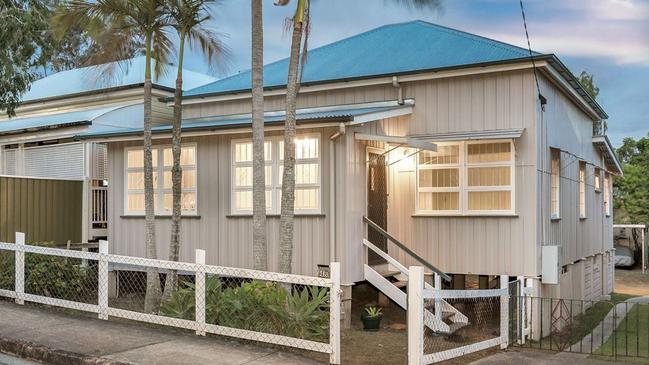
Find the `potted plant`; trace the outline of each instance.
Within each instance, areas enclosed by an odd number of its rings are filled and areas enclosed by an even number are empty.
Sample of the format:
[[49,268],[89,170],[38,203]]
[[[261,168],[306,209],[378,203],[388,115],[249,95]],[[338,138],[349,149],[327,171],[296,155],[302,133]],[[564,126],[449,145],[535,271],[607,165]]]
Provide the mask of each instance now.
[[374,306],[365,307],[365,311],[361,314],[361,319],[363,323],[364,330],[369,331],[378,331],[380,328],[380,324],[383,314],[381,308]]

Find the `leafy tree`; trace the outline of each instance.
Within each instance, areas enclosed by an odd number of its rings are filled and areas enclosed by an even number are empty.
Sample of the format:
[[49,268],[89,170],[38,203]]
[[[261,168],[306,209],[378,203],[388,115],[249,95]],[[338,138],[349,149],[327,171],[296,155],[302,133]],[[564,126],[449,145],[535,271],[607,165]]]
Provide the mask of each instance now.
[[616,223],[649,223],[649,174],[646,173],[649,171],[649,136],[635,140],[632,138],[625,138],[621,147],[617,149],[617,153],[623,164],[624,176],[619,176],[614,178],[614,202],[615,216],[614,218]]
[[19,104],[22,94],[29,90],[30,84],[36,79],[37,75],[34,70],[35,60],[45,41],[43,30],[47,28],[47,19],[44,14],[47,9],[47,4],[36,1],[0,0],[0,54],[0,110],[4,110],[9,116],[15,115],[15,110]]
[[[168,29],[171,24],[167,2],[162,0],[109,0],[81,1],[75,0],[67,3],[59,9],[53,19],[53,25],[60,38],[73,27],[82,27],[104,51],[94,55],[90,58],[98,64],[110,58],[123,60],[128,58],[128,52],[133,49],[133,43],[142,42],[145,50],[144,103],[143,127],[145,220],[145,238],[146,256],[153,259],[157,258],[155,235],[155,222],[152,147],[152,59],[156,60],[153,72],[158,76],[163,73],[173,50],[173,45],[168,36]],[[157,312],[161,295],[161,288],[158,269],[151,267],[147,267],[147,283],[145,301],[145,312],[150,313]],[[111,71],[109,67],[103,75],[110,76]]]
[[599,93],[600,89],[596,85],[594,81],[594,75],[586,71],[582,71],[578,79],[580,83],[587,93],[594,99],[596,99]]
[[[178,262],[180,246],[180,228],[182,187],[181,152],[182,93],[183,66],[185,43],[191,48],[200,50],[206,57],[209,65],[213,67],[223,63],[228,51],[218,38],[217,34],[204,25],[213,19],[212,7],[220,1],[214,0],[169,0],[172,25],[176,30],[179,38],[179,47],[176,84],[174,94],[174,117],[172,125],[172,155],[173,159],[172,174],[172,219],[169,255],[169,260]],[[178,272],[172,269],[166,277],[163,297],[163,301],[171,297],[178,287]]]

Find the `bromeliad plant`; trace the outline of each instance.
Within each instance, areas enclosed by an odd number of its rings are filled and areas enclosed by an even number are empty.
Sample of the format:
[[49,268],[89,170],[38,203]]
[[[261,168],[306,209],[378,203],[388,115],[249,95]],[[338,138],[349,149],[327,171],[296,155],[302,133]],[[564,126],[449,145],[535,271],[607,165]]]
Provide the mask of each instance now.
[[[308,287],[292,290],[276,283],[266,282],[255,280],[231,287],[226,287],[218,277],[209,277],[206,281],[206,319],[208,323],[234,328],[318,341],[323,341],[328,338],[329,322],[329,295],[327,288]],[[191,320],[195,319],[195,285],[191,283],[184,283],[161,307],[161,314],[166,316]]]
[[365,308],[364,312],[362,313],[361,318],[363,324],[364,330],[371,331],[378,331],[380,328],[380,322],[383,316],[381,308],[374,306],[370,306]]

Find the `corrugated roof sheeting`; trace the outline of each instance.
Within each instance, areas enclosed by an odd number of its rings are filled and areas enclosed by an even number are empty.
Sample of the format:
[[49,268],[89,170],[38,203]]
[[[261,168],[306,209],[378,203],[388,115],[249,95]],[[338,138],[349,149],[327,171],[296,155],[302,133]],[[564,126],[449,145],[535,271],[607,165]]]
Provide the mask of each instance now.
[[122,107],[123,106],[113,106],[109,107],[97,108],[46,115],[19,118],[15,118],[0,122],[0,135],[31,132],[47,129],[58,128],[70,126],[90,124],[91,121],[104,114]]
[[[304,68],[302,83],[355,78],[442,68],[526,58],[529,58],[529,50],[468,33],[419,20],[410,22],[387,25],[311,50]],[[206,94],[215,94],[250,89],[251,76],[249,70],[233,76],[187,91],[184,95],[188,97]],[[286,84],[287,76],[288,58],[264,66],[264,87],[279,87]]]
[[597,149],[601,152],[604,158],[606,164],[608,169],[617,171],[618,174],[623,175],[623,169],[621,164],[610,141],[607,136],[593,136],[593,143]]
[[[366,116],[391,111],[412,109],[412,104],[399,105],[383,103],[379,106],[358,106],[344,105],[333,107],[302,109],[297,111],[297,122],[339,121],[353,121],[355,117]],[[184,120],[182,124],[184,131],[199,130],[220,129],[251,126],[252,121],[250,113],[243,115],[234,115],[200,119]],[[77,138],[92,138],[136,134],[142,133],[142,125],[140,120],[139,125],[132,123],[125,123],[120,125],[96,124],[91,125],[87,131],[79,134]],[[265,124],[280,123],[285,120],[285,114],[282,110],[277,112],[267,112],[265,116]],[[171,125],[166,124],[153,127],[153,131],[158,133],[171,131]]]

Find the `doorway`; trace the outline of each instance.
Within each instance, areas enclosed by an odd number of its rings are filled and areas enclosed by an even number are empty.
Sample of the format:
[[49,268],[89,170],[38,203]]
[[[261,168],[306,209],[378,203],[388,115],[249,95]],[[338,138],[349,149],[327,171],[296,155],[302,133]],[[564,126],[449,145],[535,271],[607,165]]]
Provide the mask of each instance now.
[[[387,183],[386,156],[382,153],[372,152],[371,149],[368,153],[367,186],[367,217],[383,229],[387,231]],[[368,225],[367,239],[380,249],[387,253],[387,239],[381,233],[369,226]],[[368,257],[368,264],[375,265],[387,262],[374,252],[370,250]]]

